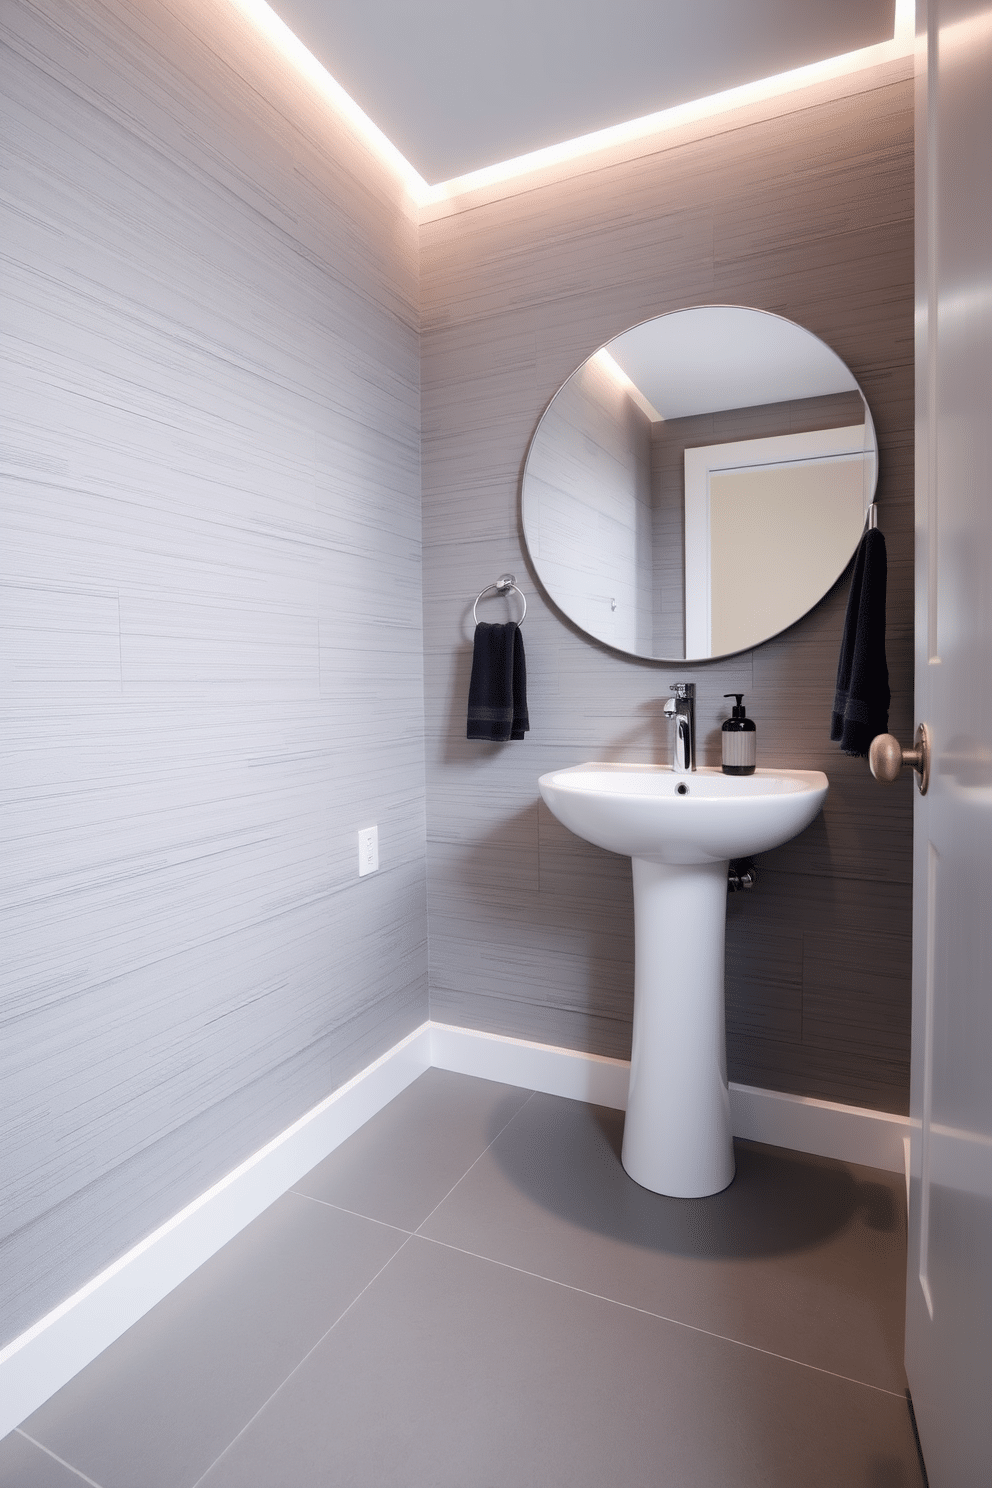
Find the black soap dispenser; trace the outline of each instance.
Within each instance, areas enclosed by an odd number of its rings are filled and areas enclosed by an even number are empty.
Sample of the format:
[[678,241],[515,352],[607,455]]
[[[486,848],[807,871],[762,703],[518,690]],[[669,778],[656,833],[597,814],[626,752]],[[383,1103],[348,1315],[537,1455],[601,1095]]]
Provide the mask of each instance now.
[[732,775],[748,775],[754,773],[756,761],[756,726],[753,720],[747,718],[742,700],[744,694],[733,693],[723,695],[737,699],[730,718],[722,725],[722,768],[724,773]]

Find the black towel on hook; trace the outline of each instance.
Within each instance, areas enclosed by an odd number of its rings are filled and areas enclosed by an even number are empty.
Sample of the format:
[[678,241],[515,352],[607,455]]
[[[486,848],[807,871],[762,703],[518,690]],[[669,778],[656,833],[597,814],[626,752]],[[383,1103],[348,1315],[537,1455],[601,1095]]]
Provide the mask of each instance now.
[[478,622],[475,631],[473,661],[468,700],[467,738],[494,741],[522,739],[529,726],[526,693],[526,669],[523,644],[519,625],[515,622],[500,624]]
[[890,695],[885,648],[885,622],[887,559],[884,535],[874,527],[865,532],[858,548],[849,596],[839,659],[830,733],[831,740],[839,741],[842,752],[857,757],[867,756],[871,742],[878,734],[887,732]]

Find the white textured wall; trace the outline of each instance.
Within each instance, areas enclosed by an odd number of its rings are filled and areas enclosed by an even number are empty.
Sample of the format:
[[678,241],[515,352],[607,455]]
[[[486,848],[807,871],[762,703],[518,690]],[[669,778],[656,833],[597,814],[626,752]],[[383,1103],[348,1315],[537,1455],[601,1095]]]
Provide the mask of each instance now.
[[[0,437],[0,698],[4,744],[0,1031],[0,1344],[10,1338],[427,1015],[416,230],[396,184],[223,0],[6,1],[0,14],[0,258],[3,296]],[[356,830],[378,822],[382,871],[358,881]]]

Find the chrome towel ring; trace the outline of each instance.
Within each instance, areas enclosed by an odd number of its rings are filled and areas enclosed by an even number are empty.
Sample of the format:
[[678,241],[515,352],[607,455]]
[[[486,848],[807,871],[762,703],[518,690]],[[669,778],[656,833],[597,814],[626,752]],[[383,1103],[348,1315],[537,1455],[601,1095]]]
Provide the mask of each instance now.
[[473,606],[473,622],[478,625],[477,607],[479,602],[492,591],[507,597],[512,592],[516,592],[522,600],[523,608],[518,624],[522,624],[526,615],[527,607],[526,597],[515,582],[515,576],[509,572],[500,576],[496,582],[486,587],[477,597]]

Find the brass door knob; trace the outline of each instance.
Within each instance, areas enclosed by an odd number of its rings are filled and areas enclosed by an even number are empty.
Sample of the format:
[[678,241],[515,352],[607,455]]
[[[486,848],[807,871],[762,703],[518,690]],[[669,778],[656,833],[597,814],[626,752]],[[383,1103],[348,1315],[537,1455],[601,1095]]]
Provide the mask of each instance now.
[[927,793],[930,773],[930,737],[926,724],[920,724],[917,729],[914,749],[903,748],[892,734],[880,734],[872,741],[869,751],[869,763],[872,774],[879,781],[889,783],[896,779],[904,765],[911,765],[917,773],[916,778],[921,795]]

